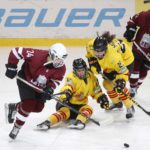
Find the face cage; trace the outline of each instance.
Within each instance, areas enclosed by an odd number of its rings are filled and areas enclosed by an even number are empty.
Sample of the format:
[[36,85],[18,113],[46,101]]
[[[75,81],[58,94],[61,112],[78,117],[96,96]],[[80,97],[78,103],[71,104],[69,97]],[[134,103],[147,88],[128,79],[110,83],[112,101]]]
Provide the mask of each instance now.
[[84,72],[85,72],[83,77],[80,77],[78,74],[78,70],[80,69],[74,69],[74,72],[76,76],[80,79],[85,79],[87,75],[87,69],[85,67]]
[[51,52],[51,57],[54,68],[58,68],[63,66],[64,64],[64,59],[63,58],[59,58],[53,54]]
[[99,59],[101,59],[105,56],[106,52],[107,51],[100,51],[102,52],[98,51],[95,50],[94,53],[95,57]]
[[63,66],[64,64],[64,60],[60,58],[56,58],[53,62],[53,66],[56,68],[59,68]]

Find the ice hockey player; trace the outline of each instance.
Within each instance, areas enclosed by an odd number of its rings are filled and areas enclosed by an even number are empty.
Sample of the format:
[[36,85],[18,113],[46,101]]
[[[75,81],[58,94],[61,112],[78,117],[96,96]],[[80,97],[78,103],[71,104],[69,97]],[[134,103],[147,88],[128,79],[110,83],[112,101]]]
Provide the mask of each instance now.
[[130,75],[130,92],[132,97],[134,97],[136,94],[139,87],[143,82],[143,81],[146,77],[150,68],[150,10],[148,11],[143,11],[139,13],[134,15],[127,23],[126,30],[124,34],[124,36],[127,40],[129,42],[135,41],[133,43],[132,50],[135,58],[134,60],[134,64],[132,73]]
[[93,109],[88,103],[88,96],[92,96],[92,98],[96,100],[100,104],[101,108],[108,109],[109,107],[109,102],[106,96],[102,91],[98,81],[96,77],[92,72],[88,70],[86,63],[82,58],[78,58],[73,61],[73,71],[67,75],[65,84],[60,91],[64,91],[66,94],[61,95],[59,99],[71,107],[75,109],[81,113],[85,115],[85,116],[80,115],[82,114],[77,114],[68,108],[58,103],[57,102],[56,109],[57,111],[48,117],[48,119],[37,126],[38,129],[43,130],[47,130],[53,126],[54,125],[61,121],[71,120],[75,120],[67,127],[71,128],[80,129],[80,130],[85,128],[85,125],[87,121],[87,117],[90,117],[93,113]]
[[[50,50],[46,50],[29,48],[18,47],[12,49],[9,55],[8,62],[6,65],[7,70],[6,71],[5,75],[9,78],[13,79],[18,73],[18,76],[37,87],[42,89],[46,92],[45,93],[41,93],[38,91],[32,88],[28,85],[17,79],[17,83],[19,91],[21,101],[22,102],[5,104],[5,109],[7,114],[7,118],[9,123],[13,123],[14,122],[14,125],[12,130],[9,135],[10,139],[15,139],[19,131],[32,111],[36,113],[41,112],[44,107],[44,102],[45,104],[46,100],[50,99],[50,94],[53,94],[54,89],[59,85],[62,80],[64,76],[66,71],[66,67],[64,61],[67,56],[67,53],[66,48],[63,44],[59,43],[56,43],[50,47]],[[23,58],[24,62],[19,72],[17,70],[17,66],[19,62]],[[14,114],[16,118],[14,121]]]
[[[130,118],[133,117],[134,111],[133,102],[126,96],[121,92],[124,92],[129,95],[129,91],[126,87],[126,82],[128,81],[129,71],[132,67],[132,63],[134,59],[133,55],[129,47],[122,41],[117,40],[114,35],[109,35],[111,34],[107,31],[100,36],[99,35],[94,39],[89,42],[86,47],[87,51],[86,57],[87,57],[89,64],[90,67],[93,72],[97,74],[101,72],[101,68],[103,71],[103,73],[107,79],[104,79],[103,84],[104,88],[106,89],[107,93],[110,98],[112,102],[112,104],[109,109],[120,108],[122,107],[122,101],[123,103],[127,109],[126,118]],[[110,82],[110,80],[117,85],[114,87]]]

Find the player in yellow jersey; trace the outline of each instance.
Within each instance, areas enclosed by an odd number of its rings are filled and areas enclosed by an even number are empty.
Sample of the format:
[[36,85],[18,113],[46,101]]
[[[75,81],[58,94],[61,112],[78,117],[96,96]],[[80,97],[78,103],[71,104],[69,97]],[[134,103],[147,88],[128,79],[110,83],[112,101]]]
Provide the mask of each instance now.
[[37,124],[37,128],[43,130],[47,130],[53,125],[61,121],[65,121],[69,119],[75,119],[75,121],[69,126],[70,128],[83,129],[87,120],[88,119],[86,118],[91,116],[93,112],[93,108],[89,105],[88,104],[88,96],[90,96],[94,99],[99,103],[100,103],[101,108],[108,109],[109,107],[109,102],[106,95],[102,92],[101,88],[97,79],[95,75],[89,70],[88,69],[85,61],[81,58],[73,60],[73,72],[69,73],[66,78],[66,82],[64,86],[60,89],[66,93],[62,95],[61,94],[60,99],[68,105],[85,115],[85,116],[80,115],[82,114],[77,114],[75,113],[67,107],[64,106],[58,103],[57,102],[56,109],[58,111],[49,116],[47,120],[38,125]]
[[103,84],[104,88],[106,89],[107,93],[111,100],[112,100],[113,104],[110,108],[111,109],[117,108],[121,108],[123,103],[127,109],[127,111],[126,118],[130,118],[133,117],[134,111],[133,102],[126,96],[122,93],[122,91],[129,95],[129,91],[126,87],[126,83],[128,80],[129,72],[132,68],[134,58],[132,52],[128,46],[122,41],[115,38],[115,35],[110,35],[110,33],[109,32],[105,32],[100,36],[98,35],[96,39],[90,41],[87,45],[87,52],[86,56],[88,59],[89,65],[92,71],[96,74],[97,74],[101,71],[101,67],[105,76],[114,83],[116,84],[115,88],[109,81],[104,79]]

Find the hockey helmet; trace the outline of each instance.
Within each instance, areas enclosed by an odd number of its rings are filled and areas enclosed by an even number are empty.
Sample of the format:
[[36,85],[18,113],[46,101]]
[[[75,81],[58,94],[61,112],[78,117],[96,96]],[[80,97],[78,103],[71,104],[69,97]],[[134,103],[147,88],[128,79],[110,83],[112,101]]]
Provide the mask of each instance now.
[[100,52],[108,50],[107,49],[107,43],[108,45],[106,38],[100,36],[96,36],[98,37],[94,40],[93,46],[93,50],[96,51]]
[[53,66],[56,68],[58,68],[64,65],[64,61],[66,58],[68,54],[67,53],[66,47],[62,44],[61,43],[57,43],[53,45],[50,47],[50,49],[49,54],[53,62]]
[[73,62],[73,68],[74,72],[78,78],[79,77],[81,79],[85,79],[86,77],[87,71],[87,67],[86,63],[82,58],[77,58],[79,59],[75,59]]

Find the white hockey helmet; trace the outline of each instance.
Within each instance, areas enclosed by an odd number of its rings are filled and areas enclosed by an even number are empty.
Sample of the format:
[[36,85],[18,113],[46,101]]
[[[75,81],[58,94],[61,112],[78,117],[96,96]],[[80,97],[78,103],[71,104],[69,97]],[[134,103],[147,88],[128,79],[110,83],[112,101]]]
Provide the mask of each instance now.
[[58,68],[64,65],[64,61],[68,54],[67,53],[66,47],[61,43],[55,43],[57,44],[53,44],[50,48],[49,54],[53,62],[53,66],[56,68]]

